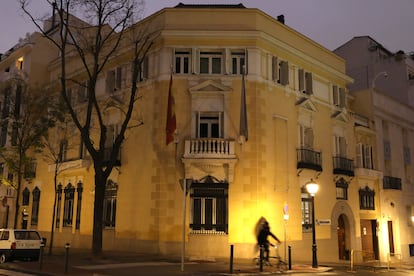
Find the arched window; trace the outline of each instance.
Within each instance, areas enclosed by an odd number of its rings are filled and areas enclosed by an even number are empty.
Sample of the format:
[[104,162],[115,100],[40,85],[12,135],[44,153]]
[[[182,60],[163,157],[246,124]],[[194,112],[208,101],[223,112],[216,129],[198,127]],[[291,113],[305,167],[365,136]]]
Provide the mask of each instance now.
[[74,186],[70,183],[65,187],[64,192],[65,193],[64,204],[63,224],[64,227],[71,226],[72,224],[73,217],[74,201],[74,194],[75,190]]
[[38,223],[39,208],[40,198],[40,190],[38,187],[34,187],[36,188],[32,191],[33,200],[32,204],[31,221],[31,225],[37,225]]
[[76,218],[76,229],[79,229],[80,227],[80,222],[81,208],[82,198],[83,186],[82,182],[78,182],[77,187],[77,196],[78,200],[77,201]]
[[30,193],[29,189],[27,187],[23,190],[22,194],[23,196],[22,200],[22,204],[23,206],[27,206],[29,205],[29,201]]
[[56,224],[55,222],[56,228],[58,228],[60,227],[60,212],[61,208],[62,194],[62,185],[63,184],[59,183],[56,191],[57,195],[56,215]]

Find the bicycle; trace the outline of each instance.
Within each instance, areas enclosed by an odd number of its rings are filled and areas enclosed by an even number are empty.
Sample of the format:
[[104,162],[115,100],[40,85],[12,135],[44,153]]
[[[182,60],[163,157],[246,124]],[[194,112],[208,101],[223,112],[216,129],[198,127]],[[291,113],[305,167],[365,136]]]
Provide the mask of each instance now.
[[[286,271],[288,267],[287,263],[283,260],[282,259],[279,253],[279,245],[278,244],[272,245],[274,244],[270,244],[274,249],[274,255],[269,255],[269,260],[265,260],[264,251],[264,246],[261,246],[260,253],[259,251],[259,256],[256,257],[252,260],[256,263],[255,264],[261,266],[260,270],[262,271],[262,266],[269,266],[273,267],[274,266],[279,269],[280,272]],[[260,260],[262,260],[262,264],[260,264]]]

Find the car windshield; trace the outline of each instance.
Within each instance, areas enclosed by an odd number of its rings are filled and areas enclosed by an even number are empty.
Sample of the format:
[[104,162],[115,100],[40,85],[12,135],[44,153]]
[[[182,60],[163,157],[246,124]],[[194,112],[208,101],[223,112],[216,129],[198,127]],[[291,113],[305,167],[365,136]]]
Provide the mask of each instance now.
[[15,239],[18,240],[40,240],[40,235],[35,231],[15,231]]

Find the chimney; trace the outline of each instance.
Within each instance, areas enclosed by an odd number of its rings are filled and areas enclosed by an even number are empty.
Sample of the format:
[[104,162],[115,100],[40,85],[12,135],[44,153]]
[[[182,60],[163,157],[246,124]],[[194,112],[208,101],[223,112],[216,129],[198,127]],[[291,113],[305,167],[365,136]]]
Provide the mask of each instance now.
[[283,24],[285,24],[285,19],[283,14],[277,16],[277,21],[278,21]]

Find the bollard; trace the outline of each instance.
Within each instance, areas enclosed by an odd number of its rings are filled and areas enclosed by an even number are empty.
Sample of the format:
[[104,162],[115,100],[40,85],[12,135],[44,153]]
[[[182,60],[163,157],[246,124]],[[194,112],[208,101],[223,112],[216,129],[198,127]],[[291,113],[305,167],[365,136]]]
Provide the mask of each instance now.
[[69,251],[70,245],[71,244],[67,243],[65,245],[65,274],[69,273],[68,272],[68,267],[69,255]]
[[42,270],[43,258],[44,248],[45,244],[43,238],[40,245],[39,258],[39,270]]
[[292,266],[291,253],[291,246],[288,246],[288,270],[292,270]]
[[260,251],[259,262],[259,266],[260,272],[263,272],[263,267],[264,251],[264,247],[262,246],[260,246]]
[[233,259],[234,245],[230,245],[230,274],[233,274]]

